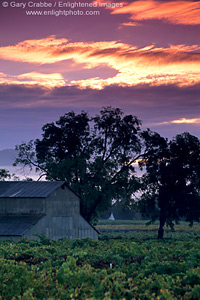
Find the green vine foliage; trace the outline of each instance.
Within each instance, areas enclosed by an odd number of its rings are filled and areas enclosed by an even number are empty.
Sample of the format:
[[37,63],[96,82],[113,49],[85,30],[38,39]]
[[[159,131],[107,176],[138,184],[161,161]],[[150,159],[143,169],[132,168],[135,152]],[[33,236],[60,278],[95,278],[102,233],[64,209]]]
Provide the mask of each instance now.
[[39,241],[23,239],[17,243],[10,241],[0,241],[0,300],[53,300],[88,299],[107,300],[111,299],[118,300],[135,300],[161,299],[165,300],[178,299],[188,300],[193,299],[200,299],[200,261],[199,240],[198,236],[188,239],[183,237],[167,239],[161,241],[151,238],[145,238],[141,233],[141,239],[127,238],[116,239],[108,238],[104,240],[94,241],[89,239],[75,240],[48,241],[42,237]]

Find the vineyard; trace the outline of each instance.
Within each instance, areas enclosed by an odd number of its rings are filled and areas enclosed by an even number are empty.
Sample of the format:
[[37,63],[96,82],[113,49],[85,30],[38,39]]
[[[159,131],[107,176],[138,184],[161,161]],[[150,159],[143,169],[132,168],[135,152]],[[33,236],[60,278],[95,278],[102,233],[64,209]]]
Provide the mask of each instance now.
[[125,233],[101,233],[99,242],[88,239],[52,241],[40,236],[40,241],[21,240],[18,244],[10,241],[1,241],[0,246],[0,300],[26,300],[39,299],[43,300],[92,299],[106,300],[111,299],[164,299],[168,300],[175,299],[200,299],[200,251],[199,247],[200,237],[199,225],[193,230],[179,230],[166,236],[164,240],[158,242],[154,228],[150,230]]

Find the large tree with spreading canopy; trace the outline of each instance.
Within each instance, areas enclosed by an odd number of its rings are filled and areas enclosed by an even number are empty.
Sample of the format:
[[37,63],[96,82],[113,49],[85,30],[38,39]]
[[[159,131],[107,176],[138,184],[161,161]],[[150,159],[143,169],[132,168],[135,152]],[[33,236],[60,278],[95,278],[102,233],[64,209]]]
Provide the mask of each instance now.
[[[81,212],[87,221],[94,221],[98,214],[111,206],[113,200],[119,200],[131,205],[135,202],[142,213],[150,216],[152,220],[160,219],[158,238],[163,238],[164,228],[166,224],[173,228],[174,223],[182,219],[192,223],[200,220],[200,142],[198,138],[187,133],[182,134],[169,141],[158,134],[149,130],[141,131],[141,121],[133,115],[125,115],[119,108],[105,107],[96,116],[91,117],[84,111],[78,114],[72,111],[60,117],[58,121],[46,124],[42,128],[42,138],[15,146],[19,154],[15,164],[22,164],[31,168],[35,167],[40,173],[40,178],[45,176],[47,180],[65,180],[81,197]],[[140,167],[144,169],[144,175],[140,178],[136,177],[135,166],[138,159]],[[137,195],[137,202],[133,196],[136,191],[140,191]]]
[[35,167],[40,173],[40,177],[45,176],[47,180],[65,180],[81,197],[81,211],[86,220],[90,221],[97,216],[97,213],[107,209],[111,204],[113,199],[125,199],[130,198],[133,193],[138,187],[138,181],[135,175],[135,170],[133,164],[138,158],[141,152],[141,146],[140,129],[141,123],[139,119],[132,115],[125,115],[119,108],[105,107],[94,117],[90,118],[87,113],[83,111],[79,114],[76,114],[72,111],[60,117],[58,121],[44,125],[42,128],[42,138],[28,143],[23,143],[15,148],[19,154],[15,164],[22,164],[31,168]]

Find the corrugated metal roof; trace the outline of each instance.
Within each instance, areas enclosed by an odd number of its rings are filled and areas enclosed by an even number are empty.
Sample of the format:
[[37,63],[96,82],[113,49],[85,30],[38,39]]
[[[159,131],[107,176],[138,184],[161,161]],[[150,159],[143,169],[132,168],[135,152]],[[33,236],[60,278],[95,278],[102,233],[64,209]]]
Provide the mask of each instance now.
[[51,194],[53,192],[60,187],[66,182],[63,181],[49,181],[51,182],[45,181],[17,181],[13,181],[7,182],[1,181],[0,184],[0,198],[44,198]]
[[43,216],[0,216],[0,236],[23,236],[26,232],[32,228],[32,226],[36,224],[42,217]]

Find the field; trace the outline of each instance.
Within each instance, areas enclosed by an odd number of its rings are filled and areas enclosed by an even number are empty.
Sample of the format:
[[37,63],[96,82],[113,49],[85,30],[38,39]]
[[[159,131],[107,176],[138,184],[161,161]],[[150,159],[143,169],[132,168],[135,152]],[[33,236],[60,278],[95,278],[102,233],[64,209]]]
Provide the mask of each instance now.
[[[130,230],[139,231],[157,231],[159,226],[159,222],[157,221],[156,221],[152,224],[148,224],[151,222],[144,220],[135,220],[133,221],[129,220],[123,221],[125,220],[112,220],[114,221],[108,220],[100,220],[96,226],[97,229],[105,229],[114,230],[112,229],[124,230],[126,229],[132,231]],[[188,223],[182,221],[177,225],[175,225],[175,231],[187,233],[185,232],[194,232],[199,231],[200,233],[200,224],[199,224],[195,222],[193,226],[192,227],[188,225]],[[166,227],[165,229],[167,234],[173,231],[171,231],[170,227]]]
[[101,221],[97,226],[99,230],[112,228],[119,231],[101,233],[99,242],[88,239],[80,240],[70,240],[52,241],[40,236],[40,241],[32,241],[22,240],[17,243],[6,241],[0,243],[0,299],[11,300],[26,300],[39,299],[43,300],[92,299],[106,300],[111,299],[153,299],[189,299],[200,299],[200,226],[196,224],[193,229],[184,223],[175,227],[175,233],[166,228],[165,239],[159,242],[156,238],[157,225],[146,226],[143,222],[119,222],[114,221],[110,222]]

